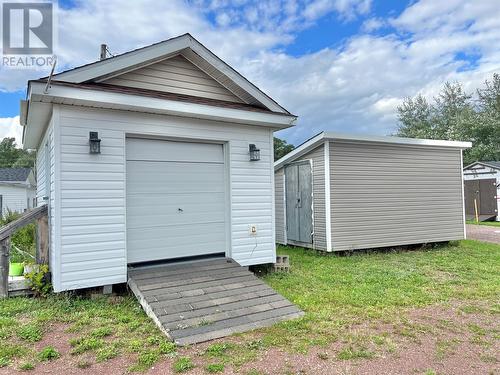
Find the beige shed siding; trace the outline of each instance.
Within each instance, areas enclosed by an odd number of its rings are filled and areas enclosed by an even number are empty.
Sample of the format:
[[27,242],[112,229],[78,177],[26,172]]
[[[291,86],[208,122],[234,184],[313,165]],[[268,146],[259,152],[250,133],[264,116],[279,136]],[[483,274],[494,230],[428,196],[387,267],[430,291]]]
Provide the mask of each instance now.
[[[228,146],[231,211],[230,226],[231,257],[243,265],[275,262],[275,249],[273,221],[272,172],[270,165],[272,158],[272,130],[264,127],[238,125],[177,117],[108,110],[102,110],[65,106],[60,106],[60,142],[61,240],[60,251],[61,283],[58,291],[79,288],[126,282],[127,255],[126,251],[125,152],[126,135],[138,134],[188,139],[209,139],[226,141]],[[98,131],[101,139],[101,155],[91,155],[88,151],[89,131]],[[261,161],[249,162],[248,143],[256,143],[261,151]],[[256,223],[258,231],[255,237],[249,235],[249,227]]]
[[203,97],[234,102],[241,102],[243,101],[211,77],[183,57],[179,55],[168,59],[115,77],[105,81],[104,83],[122,86],[138,88]]
[[285,216],[284,193],[284,168],[281,168],[275,172],[274,176],[275,180],[274,184],[275,188],[275,230],[276,242],[280,244],[286,244],[285,237],[286,228],[285,227]]
[[461,151],[457,149],[383,144],[360,142],[330,141],[330,152],[332,244],[334,251],[392,246],[463,239],[464,233],[461,168]]
[[313,174],[313,218],[314,224],[313,245],[314,249],[325,250],[327,249],[326,234],[325,185],[325,163],[324,146],[322,143],[321,145],[298,159],[299,160],[312,160]]

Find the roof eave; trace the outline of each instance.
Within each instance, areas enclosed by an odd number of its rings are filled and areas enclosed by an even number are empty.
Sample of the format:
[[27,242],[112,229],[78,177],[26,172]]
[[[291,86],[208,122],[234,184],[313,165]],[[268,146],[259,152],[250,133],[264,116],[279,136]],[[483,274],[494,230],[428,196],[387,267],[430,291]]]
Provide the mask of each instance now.
[[257,112],[239,109],[217,107],[204,104],[182,102],[136,95],[70,87],[53,82],[48,92],[44,93],[46,83],[35,81],[29,81],[30,90],[27,126],[25,128],[23,143],[25,148],[36,148],[47,124],[50,119],[53,104],[68,104],[86,107],[94,107],[108,109],[133,111],[137,112],[170,115],[211,120],[248,125],[263,126],[278,130],[293,126],[296,116],[281,113],[263,112]]

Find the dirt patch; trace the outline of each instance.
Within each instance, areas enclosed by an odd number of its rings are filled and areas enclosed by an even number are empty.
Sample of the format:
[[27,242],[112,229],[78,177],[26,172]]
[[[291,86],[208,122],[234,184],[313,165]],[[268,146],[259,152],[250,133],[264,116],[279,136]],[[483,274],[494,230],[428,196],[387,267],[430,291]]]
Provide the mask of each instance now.
[[482,241],[500,244],[500,227],[481,225],[466,224],[466,230],[467,238]]
[[[491,309],[491,304],[457,302],[449,304],[410,310],[393,321],[372,321],[351,327],[341,335],[338,341],[326,347],[314,347],[304,354],[292,353],[276,348],[258,350],[256,356],[239,367],[225,366],[223,374],[247,374],[252,372],[260,374],[414,374],[500,374],[499,357],[500,348],[499,343],[500,319],[498,312]],[[43,340],[33,345],[37,351],[48,345],[54,346],[61,354],[60,358],[51,362],[37,363],[31,374],[93,374],[124,374],[135,361],[136,356],[126,354],[102,363],[96,363],[92,356],[74,356],[70,354],[71,348],[68,342],[72,335],[66,332],[68,327],[60,323],[49,326]],[[203,354],[208,346],[216,343],[239,342],[239,337],[229,338],[179,349],[178,356],[189,356],[197,367],[185,373],[190,374],[206,374],[205,366],[210,363],[222,363],[221,358],[208,358]],[[145,374],[173,374],[173,364],[178,357],[166,357],[148,370]],[[0,369],[0,374],[13,374],[13,367]],[[82,369],[82,363],[89,366]]]

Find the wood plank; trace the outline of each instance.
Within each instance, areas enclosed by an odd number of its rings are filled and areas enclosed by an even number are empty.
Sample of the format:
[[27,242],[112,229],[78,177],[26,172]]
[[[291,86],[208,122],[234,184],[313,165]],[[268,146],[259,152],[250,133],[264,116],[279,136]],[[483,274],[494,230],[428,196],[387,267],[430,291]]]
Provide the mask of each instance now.
[[43,205],[32,210],[22,214],[18,219],[4,226],[0,230],[0,241],[10,236],[14,232],[18,229],[26,225],[32,221],[44,215],[47,215],[47,205]]
[[174,338],[174,342],[179,345],[183,346],[207,341],[231,335],[236,333],[240,333],[250,331],[256,329],[270,326],[278,322],[286,320],[298,318],[304,315],[304,312],[299,312],[263,320],[256,322],[229,327],[200,334],[179,338]]
[[9,261],[10,251],[10,236],[0,241],[0,298],[4,298],[8,297],[9,293],[8,286]]
[[169,306],[173,306],[181,304],[190,304],[202,302],[208,300],[214,300],[235,295],[245,295],[249,293],[253,293],[265,291],[273,292],[275,293],[273,289],[266,285],[262,285],[258,280],[243,286],[232,284],[235,287],[231,289],[223,289],[217,292],[206,293],[202,295],[188,297],[184,297],[180,294],[178,298],[164,299],[159,299],[155,301],[148,302],[154,307],[164,308]]
[[272,303],[262,303],[260,297],[252,300],[255,303],[252,305],[232,310],[203,315],[203,316],[166,323],[160,320],[165,328],[171,331],[182,329],[197,327],[201,324],[208,323],[212,324],[216,322],[238,317],[267,311],[285,307],[293,306],[290,302],[282,298],[278,301]]
[[[201,289],[206,287],[219,285],[222,283],[218,280],[214,280],[216,281],[211,281],[202,283],[198,283],[191,285],[185,285],[168,288],[169,292],[179,292],[196,289]],[[238,276],[231,279],[231,283],[239,283],[254,280],[256,277],[253,275],[246,275],[242,276]],[[161,295],[163,289],[156,289],[152,290],[143,292],[144,296],[149,297]]]
[[231,279],[235,277],[246,276],[252,275],[249,271],[243,270],[234,269],[230,269],[229,271],[222,272],[218,272],[215,274],[203,276],[193,275],[189,276],[193,278],[188,278],[184,279],[182,278],[177,280],[173,279],[168,279],[174,281],[167,281],[163,278],[159,277],[154,279],[149,279],[147,283],[143,282],[139,282],[137,283],[145,293],[147,291],[152,291],[156,289],[161,289],[174,287],[181,286],[192,285],[214,281],[219,281],[223,284],[224,280]]
[[166,324],[170,323],[203,316],[219,312],[229,311],[261,303],[270,303],[277,302],[283,300],[283,297],[277,294],[272,294],[268,296],[263,296],[251,299],[247,299],[231,303],[220,305],[189,311],[182,312],[177,314],[168,314],[162,315],[161,312],[158,315],[162,324]]
[[162,330],[177,343],[181,345],[204,341],[273,324],[278,321],[304,315],[301,311],[248,270],[234,262],[228,263],[226,259],[218,259],[196,262],[180,263],[144,268],[133,269],[129,271],[129,285],[147,313]]
[[176,341],[180,339],[192,336],[197,336],[206,334],[210,332],[219,330],[230,329],[244,325],[250,325],[254,327],[260,326],[259,323],[271,319],[280,318],[287,315],[301,313],[295,306],[291,306],[264,312],[252,314],[240,317],[220,321],[210,325],[173,331],[170,332],[171,337]]
[[[212,287],[199,289],[202,291],[196,295],[208,295],[204,298],[211,298],[207,296],[213,296],[217,293],[228,293],[230,292],[234,294],[241,293],[241,290],[237,289],[247,288],[247,289],[251,288],[256,287],[262,288],[262,284],[257,280],[247,282],[242,286],[239,284],[234,284],[220,285]],[[170,301],[175,304],[179,298],[184,298],[185,301],[188,296],[181,292],[176,292],[172,293],[166,290],[164,294],[153,296],[148,298],[149,302],[153,304],[161,302],[167,303]]]
[[167,277],[171,277],[183,274],[189,274],[194,272],[205,271],[227,268],[233,268],[242,267],[235,263],[228,263],[223,260],[216,260],[218,261],[194,263],[189,267],[184,264],[180,265],[174,265],[138,268],[129,270],[129,275],[134,277],[136,280],[140,280],[163,276]]

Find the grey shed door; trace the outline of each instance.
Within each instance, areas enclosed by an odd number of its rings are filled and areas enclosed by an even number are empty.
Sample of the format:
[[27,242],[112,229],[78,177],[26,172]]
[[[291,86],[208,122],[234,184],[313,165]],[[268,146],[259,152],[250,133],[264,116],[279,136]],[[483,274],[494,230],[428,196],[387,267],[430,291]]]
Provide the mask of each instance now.
[[481,221],[497,215],[496,192],[496,179],[480,179],[478,180],[470,180],[464,181],[465,204],[465,208],[467,219],[471,219],[475,217],[475,208],[477,203],[478,216],[479,214]]
[[180,142],[128,138],[126,146],[127,160],[126,164],[127,242],[127,262],[131,263],[226,252],[225,195],[225,172],[223,146],[219,144]]
[[287,240],[295,241],[305,243],[312,243],[312,174],[311,167],[309,162],[291,164],[285,168],[286,194],[286,212],[287,234]]

